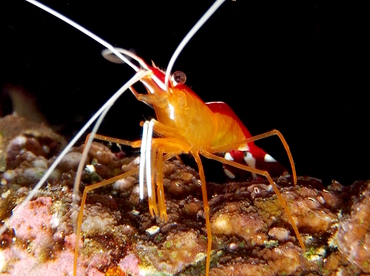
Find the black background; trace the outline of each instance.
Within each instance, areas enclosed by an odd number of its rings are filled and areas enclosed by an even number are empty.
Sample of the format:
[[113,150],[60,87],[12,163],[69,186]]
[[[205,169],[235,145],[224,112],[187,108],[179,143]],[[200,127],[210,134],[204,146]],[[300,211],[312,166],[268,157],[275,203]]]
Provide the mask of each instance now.
[[[356,180],[369,179],[370,173],[368,168],[370,149],[368,142],[369,46],[369,22],[366,8],[352,4],[327,4],[317,1],[305,1],[293,4],[261,2],[237,1],[226,2],[196,35],[186,47],[175,64],[174,70],[182,70],[187,76],[187,84],[205,101],[223,101],[229,103],[253,135],[273,129],[280,129],[290,146],[299,174],[321,178],[327,186],[333,178],[346,186]],[[22,86],[37,99],[40,110],[55,128],[71,137],[106,100],[134,74],[128,66],[112,64],[103,59],[100,53],[103,47],[70,26],[28,3],[21,1],[0,1],[0,41],[1,89],[10,84]],[[47,5],[67,16],[114,45],[127,49],[132,49],[149,63],[152,59],[160,68],[166,68],[172,54],[184,36],[214,1],[126,1],[102,0],[98,1],[42,1]],[[116,104],[103,123],[99,133],[126,139],[139,139],[141,131],[139,121],[153,117],[153,110],[138,101],[129,93],[125,93]],[[287,167],[288,163],[284,150],[277,138],[270,138],[258,144]],[[2,91],[0,108],[2,116],[12,111],[7,97]]]

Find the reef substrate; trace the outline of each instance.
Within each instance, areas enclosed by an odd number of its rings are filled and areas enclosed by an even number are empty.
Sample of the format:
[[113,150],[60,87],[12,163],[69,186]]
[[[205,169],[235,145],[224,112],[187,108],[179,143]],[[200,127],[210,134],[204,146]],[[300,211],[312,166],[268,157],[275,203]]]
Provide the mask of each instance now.
[[[320,180],[309,177],[299,177],[298,185],[294,186],[289,176],[274,179],[287,203],[307,247],[306,252],[302,251],[280,203],[268,182],[262,179],[241,182],[207,183],[208,194],[211,211],[212,244],[211,275],[349,275],[370,273],[370,181],[358,181],[349,186],[343,186],[335,181],[325,189]],[[197,171],[176,159],[164,162],[164,183],[168,222],[150,216],[146,199],[140,202],[137,176],[130,177],[93,191],[88,196],[84,214],[78,261],[77,275],[204,275],[205,265],[206,233],[201,192]],[[71,199],[76,168],[81,156],[82,146],[73,148],[32,200],[18,213],[17,207],[54,160],[64,145],[63,138],[35,125],[22,124],[11,134],[7,129],[25,119],[10,116],[0,119],[2,133],[0,158],[3,162],[3,169],[0,173],[0,218],[3,224],[12,213],[16,217],[1,237],[0,258],[0,271],[2,275],[72,275],[75,238],[74,226],[79,206],[73,206]],[[122,151],[94,141],[82,180],[80,196],[84,186],[122,173],[138,166],[140,160],[135,156],[128,156]]]

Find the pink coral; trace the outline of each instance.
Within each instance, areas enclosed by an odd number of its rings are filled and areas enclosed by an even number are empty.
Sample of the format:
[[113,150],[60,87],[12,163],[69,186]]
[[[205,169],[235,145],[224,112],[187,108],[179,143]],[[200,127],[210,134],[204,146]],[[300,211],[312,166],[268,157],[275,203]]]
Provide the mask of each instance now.
[[[75,236],[73,233],[65,235],[66,234],[53,227],[52,221],[54,220],[52,208],[52,199],[49,197],[41,197],[28,203],[10,226],[15,232],[14,246],[3,249],[0,253],[3,257],[6,264],[2,266],[2,275],[41,275],[45,274],[56,275],[71,275],[74,252],[74,242]],[[102,275],[95,267],[91,267],[89,275]],[[78,273],[82,273],[82,266]]]
[[365,273],[370,273],[370,183],[362,193],[357,203],[352,206],[351,216],[343,219],[340,224],[338,232],[338,248],[347,258],[350,262],[360,267]]

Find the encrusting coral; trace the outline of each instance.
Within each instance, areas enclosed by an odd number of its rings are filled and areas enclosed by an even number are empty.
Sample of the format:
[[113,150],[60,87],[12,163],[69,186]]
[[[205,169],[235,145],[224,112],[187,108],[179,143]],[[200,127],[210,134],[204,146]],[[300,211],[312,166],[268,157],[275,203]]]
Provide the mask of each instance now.
[[[325,190],[320,180],[308,177],[299,177],[297,186],[293,186],[290,178],[280,177],[275,180],[293,215],[307,248],[306,252],[302,252],[286,215],[269,183],[262,179],[247,182],[207,183],[211,212],[211,223],[213,239],[210,275],[349,275],[370,273],[370,182],[357,182],[345,188],[335,181]],[[176,159],[164,163],[164,183],[168,222],[150,216],[147,201],[139,201],[138,180],[136,175],[94,191],[88,197],[83,219],[78,264],[78,275],[203,275],[205,267],[206,233],[198,174],[195,170]],[[8,229],[1,237],[0,260],[0,272],[4,275],[72,275],[75,238],[74,225],[78,209],[71,205],[73,182],[82,147],[73,148],[36,196],[20,213],[16,212],[17,205],[22,201],[39,178],[40,169],[45,170],[54,161],[57,150],[51,155],[47,149],[51,145],[61,145],[59,138],[43,139],[43,134],[26,135],[21,131],[1,146],[5,154],[6,165],[1,177],[0,217],[3,222],[14,212],[17,216]],[[138,157],[128,157],[120,150],[114,151],[100,143],[94,143],[83,177],[81,190],[86,185],[114,176],[139,165]],[[36,141],[38,146],[25,146]],[[2,131],[7,131],[4,122]],[[24,120],[19,117],[11,120]]]

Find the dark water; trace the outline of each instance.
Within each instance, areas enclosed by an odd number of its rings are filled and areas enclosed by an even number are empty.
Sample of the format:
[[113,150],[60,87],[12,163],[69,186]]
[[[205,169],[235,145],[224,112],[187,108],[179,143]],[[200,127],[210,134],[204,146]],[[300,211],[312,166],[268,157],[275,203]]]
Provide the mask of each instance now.
[[[273,4],[252,4],[242,5],[242,1],[227,1],[189,44],[176,62],[174,70],[184,71],[188,78],[187,82],[202,99],[209,101],[219,100],[227,102],[240,117],[253,135],[277,128],[283,133],[291,148],[299,175],[308,175],[323,179],[326,186],[333,178],[345,185],[361,179],[369,179],[368,158],[370,151],[367,141],[368,119],[366,94],[370,91],[366,70],[368,63],[368,18],[363,7],[352,4],[331,6],[316,2],[289,5]],[[101,57],[101,46],[56,18],[23,1],[3,1],[0,5],[0,62],[2,66],[0,106],[2,116],[12,111],[11,103],[4,87],[11,85],[21,86],[36,99],[40,111],[57,130],[71,137],[78,129],[133,73],[128,66],[111,64]],[[149,63],[152,59],[160,68],[165,68],[174,50],[186,33],[213,1],[204,1],[195,5],[184,1],[161,2],[145,1],[91,1],[84,3],[44,1],[60,12],[81,24],[114,45],[134,50]],[[139,139],[141,130],[138,122],[154,116],[153,111],[126,92],[108,115],[100,131],[104,134],[127,139]],[[259,144],[284,165],[288,165],[284,150],[277,138],[270,138]]]

